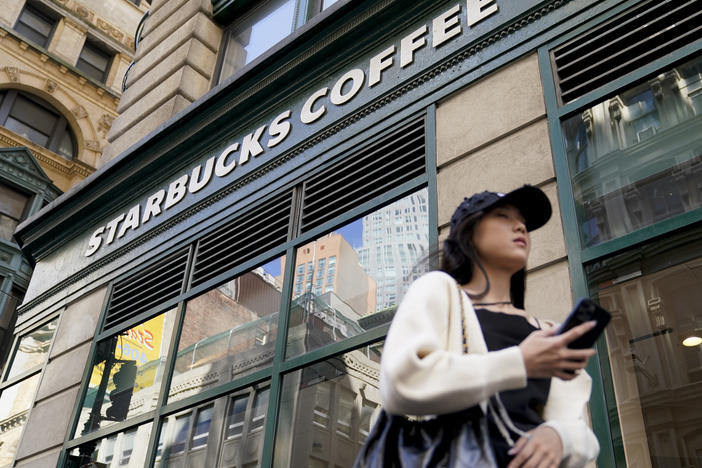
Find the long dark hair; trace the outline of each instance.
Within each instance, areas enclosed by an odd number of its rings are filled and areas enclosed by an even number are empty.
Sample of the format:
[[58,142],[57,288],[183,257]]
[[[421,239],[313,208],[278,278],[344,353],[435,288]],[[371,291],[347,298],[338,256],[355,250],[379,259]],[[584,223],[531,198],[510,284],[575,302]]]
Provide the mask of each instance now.
[[[485,211],[480,211],[466,218],[450,233],[443,243],[439,257],[439,270],[447,273],[453,277],[459,284],[464,285],[471,281],[475,271],[480,271],[486,279],[486,288],[480,293],[471,295],[471,299],[479,299],[485,296],[490,288],[490,282],[487,273],[478,256],[472,241],[475,228],[485,215]],[[523,268],[517,272],[513,274],[510,280],[510,299],[515,307],[524,309],[524,302],[526,286],[526,272]]]

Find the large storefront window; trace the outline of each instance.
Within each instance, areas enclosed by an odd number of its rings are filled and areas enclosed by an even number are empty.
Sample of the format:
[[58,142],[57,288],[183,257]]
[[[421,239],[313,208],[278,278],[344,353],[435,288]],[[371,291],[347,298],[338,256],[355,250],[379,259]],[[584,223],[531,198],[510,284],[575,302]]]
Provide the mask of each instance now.
[[365,440],[380,409],[380,398],[378,388],[378,376],[383,343],[376,343],[284,375],[274,461],[274,467],[351,467],[358,451]]
[[702,291],[699,286],[702,274],[702,232],[699,228],[694,231],[649,244],[588,265],[586,271],[592,294],[606,308],[612,312],[612,320],[606,331],[607,344],[616,401],[608,401],[610,411],[616,411],[621,425],[621,435],[627,466],[667,468],[674,466],[699,466],[702,447],[702,413],[697,405],[702,388]]
[[199,406],[167,417],[162,421],[155,463],[155,467],[163,467],[184,466],[197,468],[220,467],[240,467],[257,466],[261,456],[267,408],[269,399],[269,383],[265,382]]
[[40,370],[47,358],[49,348],[57,328],[58,318],[27,332],[17,340],[13,350],[12,358],[0,389],[0,466],[11,466],[15,456],[18,445],[31,405],[40,382]]
[[169,395],[169,401],[175,401],[231,381],[271,365],[274,352],[281,298],[281,259],[277,259],[236,278],[188,302]]
[[11,241],[13,240],[12,236],[17,226],[22,219],[31,196],[15,189],[0,181],[0,239]]
[[683,64],[662,72],[653,78],[589,108],[563,122],[562,127],[576,204],[579,229],[583,246],[593,246],[702,206],[702,60],[698,57]]
[[126,331],[98,343],[93,361],[88,388],[81,405],[80,417],[76,431],[77,435],[85,435],[133,416],[153,410],[156,402],[155,397],[159,392],[165,369],[166,358],[175,319],[175,309],[148,320]]
[[423,189],[356,220],[297,249],[291,316],[286,355],[290,357],[357,335],[367,330],[390,322],[397,304],[413,279],[420,275],[421,261],[428,250],[428,205],[427,190]]
[[68,457],[67,468],[78,468],[92,466],[115,468],[119,467],[132,468],[141,468],[147,465],[146,460],[148,443],[153,424],[149,423],[84,444],[72,450]]

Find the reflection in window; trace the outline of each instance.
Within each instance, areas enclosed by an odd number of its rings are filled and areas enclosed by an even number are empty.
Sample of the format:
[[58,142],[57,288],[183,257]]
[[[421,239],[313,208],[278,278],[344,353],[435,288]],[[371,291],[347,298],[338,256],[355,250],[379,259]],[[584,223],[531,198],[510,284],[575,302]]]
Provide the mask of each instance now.
[[697,466],[702,448],[702,440],[699,429],[702,425],[702,415],[699,410],[699,396],[702,391],[702,305],[702,292],[699,287],[702,274],[702,233],[699,229],[675,237],[670,236],[657,244],[648,245],[587,266],[587,274],[593,296],[612,313],[612,320],[605,332],[616,401],[608,400],[609,411],[618,415],[622,437],[614,440],[623,445],[627,466],[650,466],[664,468],[675,466]]
[[46,361],[47,356],[51,342],[57,328],[58,318],[38,328],[33,330],[20,338],[16,347],[9,370],[5,380],[12,378],[30,370],[35,369]]
[[[294,287],[286,357],[294,356],[361,333],[390,321],[398,301],[414,279],[421,274],[417,266],[428,248],[428,214],[420,209],[428,203],[427,190],[422,189],[298,248],[296,254],[296,270],[305,265],[307,283],[316,287]],[[384,226],[402,226],[403,232],[386,234]],[[417,222],[406,223],[407,213],[417,217]],[[380,223],[383,227],[377,235],[374,227]],[[407,275],[398,274],[405,268]]]
[[271,0],[257,8],[245,19],[229,32],[225,43],[223,60],[219,77],[219,82],[230,76],[287,36],[292,32],[296,0]]
[[87,390],[82,402],[77,434],[83,435],[153,409],[163,375],[165,363],[175,318],[175,309],[146,321],[126,331],[98,343],[92,366],[92,370]]
[[141,468],[147,465],[146,461],[147,447],[151,432],[152,423],[148,423],[132,429],[84,444],[69,451],[67,466],[76,467],[95,466]]
[[15,455],[23,428],[40,379],[40,374],[37,373],[31,377],[2,390],[0,397],[0,466],[11,466]]
[[361,348],[285,375],[282,386],[282,394],[273,464],[276,468],[306,466],[352,466],[356,455],[379,411],[380,398],[377,379],[382,343]]
[[656,77],[595,105],[563,122],[562,126],[575,196],[581,236],[584,246],[592,246],[629,233],[702,206],[702,187],[699,183],[702,173],[702,109],[700,105],[702,75],[700,69],[702,58],[696,58],[671,70],[662,72]]
[[220,467],[242,467],[257,466],[261,456],[266,413],[268,408],[269,381],[241,391],[234,395],[222,397],[198,408],[192,408],[183,413],[168,416],[163,421],[160,432],[155,466]]
[[195,394],[245,375],[270,365],[273,357],[281,297],[281,260],[277,259],[238,277],[188,302],[176,360],[169,398],[171,402]]

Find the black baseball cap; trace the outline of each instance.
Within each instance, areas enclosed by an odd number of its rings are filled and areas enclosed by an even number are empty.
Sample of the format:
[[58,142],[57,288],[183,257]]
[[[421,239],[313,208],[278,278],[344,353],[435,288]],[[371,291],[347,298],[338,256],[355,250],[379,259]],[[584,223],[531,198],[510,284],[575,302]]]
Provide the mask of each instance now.
[[465,219],[475,213],[491,209],[501,205],[509,204],[518,209],[524,218],[527,231],[532,231],[544,225],[551,217],[552,209],[549,199],[543,191],[531,185],[525,185],[508,193],[484,191],[465,198],[457,208],[451,218],[450,225],[451,233]]

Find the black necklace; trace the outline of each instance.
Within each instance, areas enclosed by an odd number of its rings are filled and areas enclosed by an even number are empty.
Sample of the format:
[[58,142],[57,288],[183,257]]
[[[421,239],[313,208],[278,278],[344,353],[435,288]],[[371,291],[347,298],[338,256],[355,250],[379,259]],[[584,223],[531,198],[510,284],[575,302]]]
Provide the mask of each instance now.
[[471,305],[476,306],[485,306],[504,305],[512,305],[512,301],[502,301],[500,302],[480,303],[474,303]]

